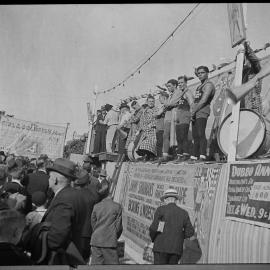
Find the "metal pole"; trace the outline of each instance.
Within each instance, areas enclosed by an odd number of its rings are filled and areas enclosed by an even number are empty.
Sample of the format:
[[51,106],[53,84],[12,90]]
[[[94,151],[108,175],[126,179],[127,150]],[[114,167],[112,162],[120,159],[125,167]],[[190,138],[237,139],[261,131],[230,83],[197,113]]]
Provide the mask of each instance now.
[[92,134],[93,124],[95,120],[96,114],[95,112],[96,110],[97,97],[99,93],[97,91],[97,86],[95,86],[95,90],[93,91],[94,95],[94,97],[93,112],[94,116],[93,119],[90,121],[89,126],[88,136],[87,141],[86,150],[86,154],[89,154],[90,152],[90,146]]

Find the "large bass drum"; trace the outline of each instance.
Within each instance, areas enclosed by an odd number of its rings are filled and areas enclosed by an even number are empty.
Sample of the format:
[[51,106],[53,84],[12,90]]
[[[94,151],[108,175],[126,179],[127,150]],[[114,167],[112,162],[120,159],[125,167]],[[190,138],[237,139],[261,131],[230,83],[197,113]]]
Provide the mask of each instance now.
[[134,161],[140,157],[136,152],[139,147],[142,140],[142,134],[144,133],[140,132],[136,137],[135,140],[130,142],[127,148],[127,154],[130,161]]
[[[240,109],[239,123],[238,142],[236,152],[236,158],[241,159],[251,157],[256,157],[260,155],[265,154],[269,150],[270,146],[270,122],[266,119],[259,115],[255,112],[251,110],[247,109]],[[229,151],[230,145],[230,139],[229,141],[230,132],[231,114],[227,115],[221,124],[218,131],[218,143],[221,150],[227,156]]]

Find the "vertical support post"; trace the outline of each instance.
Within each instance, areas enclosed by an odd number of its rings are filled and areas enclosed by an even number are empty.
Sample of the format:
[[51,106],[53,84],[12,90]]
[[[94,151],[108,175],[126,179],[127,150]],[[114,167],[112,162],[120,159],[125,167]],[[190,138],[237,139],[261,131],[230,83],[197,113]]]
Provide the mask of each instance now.
[[[230,127],[230,146],[228,156],[228,162],[232,162],[236,160],[237,148],[238,136],[239,126],[240,106],[240,101],[236,102],[238,103],[232,105],[232,113]],[[236,65],[235,75],[234,84],[235,87],[240,86],[242,83],[242,74],[243,70],[244,56],[245,50],[243,44],[240,44],[237,56]]]
[[95,89],[93,93],[94,93],[94,98],[93,111],[94,117],[91,122],[90,120],[88,135],[86,149],[86,154],[89,154],[90,152],[90,146],[92,134],[93,124],[95,120],[96,119],[94,119],[96,115],[95,113],[96,109],[96,105],[98,93],[97,90],[97,86],[95,86]]
[[68,121],[66,128],[64,140],[63,148],[62,153],[62,158],[64,155],[64,149],[66,142],[67,132],[70,124]]

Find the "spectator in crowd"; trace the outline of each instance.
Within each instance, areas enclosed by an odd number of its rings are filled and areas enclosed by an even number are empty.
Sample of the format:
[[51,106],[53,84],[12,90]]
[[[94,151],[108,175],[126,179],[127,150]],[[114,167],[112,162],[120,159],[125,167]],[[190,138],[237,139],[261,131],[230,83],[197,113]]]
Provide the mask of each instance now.
[[119,123],[117,127],[118,145],[118,153],[121,154],[125,154],[125,149],[128,133],[129,135],[130,125],[129,120],[131,116],[130,109],[130,107],[126,104],[128,103],[122,103],[120,106],[120,112]]
[[106,145],[106,152],[113,152],[112,144],[114,135],[117,129],[117,127],[119,120],[119,111],[116,111],[113,107],[112,105],[108,104],[105,105],[105,110],[108,111],[103,122],[101,119],[100,123],[107,125],[108,129],[107,128]]
[[93,152],[94,154],[96,153],[105,152],[106,150],[106,125],[102,124],[101,121],[104,121],[104,114],[101,112],[105,110],[104,109],[98,110],[97,111],[97,118],[94,126],[95,130],[95,139]]
[[83,157],[83,161],[82,168],[88,172],[89,173],[91,173],[91,165],[93,164],[93,160],[90,156],[86,155]]
[[194,102],[191,108],[192,129],[192,133],[194,144],[193,154],[190,158],[191,160],[195,160],[206,161],[206,153],[207,143],[205,131],[208,118],[210,114],[210,105],[213,98],[215,94],[215,86],[208,78],[209,71],[208,67],[204,66],[199,66],[196,70],[196,74],[201,82],[201,83],[197,88],[195,92]]
[[[47,222],[51,224],[48,231],[47,242],[50,260],[46,264],[64,264],[73,265],[84,264],[84,261],[81,255],[83,251],[81,237],[88,212],[85,206],[85,202],[79,191],[73,188],[71,188],[70,183],[76,179],[76,172],[77,168],[75,163],[69,160],[63,158],[59,158],[54,161],[52,166],[47,167],[47,171],[49,174],[49,187],[53,190],[55,195],[50,205],[42,219],[42,223]],[[72,250],[72,257],[70,254],[70,250]],[[77,260],[74,260],[74,256],[76,256]]]
[[182,255],[183,251],[183,247],[184,239],[192,237],[194,234],[194,229],[192,225],[187,211],[181,208],[176,205],[176,201],[178,200],[178,192],[174,189],[167,189],[161,199],[161,201],[165,201],[165,205],[159,206],[156,210],[153,221],[149,228],[150,236],[153,243],[154,264],[177,264]]
[[24,216],[14,209],[11,209],[5,205],[1,204],[0,213],[0,265],[3,266],[26,265],[32,265],[33,263],[21,249],[17,245],[21,237],[23,230],[25,226],[25,220]]
[[101,185],[100,192],[102,200],[95,205],[91,217],[91,221],[93,232],[91,239],[91,245],[92,255],[91,264],[119,264],[119,260],[117,250],[117,241],[121,235],[123,229],[122,224],[122,209],[120,204],[113,201],[112,197],[109,195],[110,185],[109,180],[103,180]]
[[49,184],[49,177],[46,171],[46,162],[48,158],[48,156],[46,155],[41,155],[37,160],[36,164],[37,166],[37,171],[32,173],[28,175],[28,179],[27,192],[32,195],[34,192],[39,191],[44,192],[46,195],[48,190]]
[[4,164],[6,160],[6,156],[4,152],[5,151],[0,151],[0,164]]
[[169,97],[169,94],[165,91],[161,91],[159,94],[159,101],[161,106],[160,107],[157,113],[156,119],[156,144],[157,156],[158,158],[162,157],[163,142],[164,126],[164,122],[165,112],[164,105]]
[[17,159],[13,158],[12,158],[8,160],[8,173],[11,177],[10,181],[6,182],[3,187],[3,190],[11,194],[12,194],[10,198],[17,198],[16,207],[16,209],[25,215],[31,211],[32,207],[31,195],[27,192],[26,187],[22,184],[22,180],[24,175],[23,164],[22,160],[18,158]]
[[140,140],[137,152],[137,153],[142,157],[137,160],[148,161],[153,161],[156,155],[156,118],[157,110],[158,110],[155,106],[155,99],[152,95],[148,95],[147,100],[147,104],[148,106],[143,110],[139,124],[139,129],[142,134]]
[[82,237],[82,255],[86,263],[88,263],[90,256],[91,251],[90,247],[90,243],[92,232],[91,220],[91,216],[93,209],[94,205],[98,202],[99,202],[99,197],[97,193],[88,188],[88,186],[90,182],[90,177],[87,171],[83,169],[78,172],[77,177],[75,181],[75,187],[80,191],[80,195],[84,200],[85,206],[87,209],[87,216],[86,221],[84,224],[81,237]]
[[170,94],[168,95],[170,95],[168,99],[164,104],[165,113],[164,124],[163,145],[163,156],[159,159],[158,163],[167,162],[173,158],[169,156],[170,142],[170,136],[172,136],[171,132],[172,118],[172,110],[177,106],[181,96],[181,92],[177,89],[178,85],[178,81],[174,79],[170,79],[167,83],[166,85]]
[[3,164],[0,164],[0,190],[1,190],[3,186],[4,186],[7,181],[7,166]]
[[177,149],[177,153],[178,159],[177,157],[176,163],[178,163],[189,159],[190,157],[190,153],[188,143],[188,135],[191,117],[190,112],[190,107],[193,103],[193,96],[191,92],[187,87],[187,77],[185,76],[182,76],[178,77],[178,84],[181,95],[181,97],[178,103],[177,110],[176,127]]
[[28,227],[31,228],[35,225],[41,222],[42,219],[47,209],[46,208],[47,197],[45,192],[41,191],[35,191],[32,195],[32,202],[34,210],[30,212],[26,215],[26,226],[30,226]]

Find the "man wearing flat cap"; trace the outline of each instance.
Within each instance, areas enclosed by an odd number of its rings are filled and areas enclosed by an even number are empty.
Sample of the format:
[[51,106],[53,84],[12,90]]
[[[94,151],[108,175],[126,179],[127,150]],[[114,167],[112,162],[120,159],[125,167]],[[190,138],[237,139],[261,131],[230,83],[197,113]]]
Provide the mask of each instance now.
[[209,70],[207,66],[200,66],[196,69],[195,73],[201,82],[201,83],[197,88],[195,92],[194,102],[191,107],[192,131],[193,140],[194,140],[193,154],[191,157],[192,160],[197,160],[206,161],[206,155],[207,141],[205,133],[207,121],[210,114],[210,104],[214,97],[215,93],[215,87],[213,83],[208,79]]
[[152,223],[149,228],[150,236],[151,239],[154,244],[153,246],[154,260],[154,264],[177,264],[182,255],[183,251],[183,244],[185,238],[190,238],[194,233],[194,229],[192,225],[187,211],[177,206],[175,202],[179,199],[178,192],[174,189],[167,189],[161,199],[161,201],[165,202],[165,205],[159,206],[156,211],[154,215],[154,219]]
[[[71,188],[70,183],[76,179],[76,175],[77,167],[75,163],[69,160],[63,158],[59,158],[54,161],[53,165],[47,167],[47,171],[49,174],[49,186],[53,191],[55,195],[41,222],[47,222],[51,223],[48,233],[47,242],[50,257],[51,259],[54,254],[53,259],[44,263],[54,265],[61,264],[76,265],[85,263],[81,255],[83,251],[81,237],[83,229],[88,213],[87,207],[85,207],[85,202],[79,191],[73,188]],[[76,260],[74,260],[74,254],[78,255]],[[71,249],[72,256],[68,255]]]

